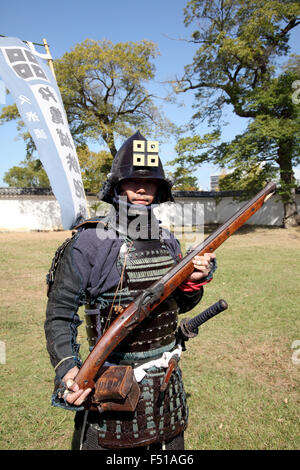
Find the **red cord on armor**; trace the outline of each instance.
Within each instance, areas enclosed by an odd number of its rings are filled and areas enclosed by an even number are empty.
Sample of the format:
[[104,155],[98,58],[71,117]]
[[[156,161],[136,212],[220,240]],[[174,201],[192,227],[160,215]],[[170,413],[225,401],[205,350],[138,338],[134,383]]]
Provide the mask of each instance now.
[[201,289],[201,287],[211,282],[212,278],[208,280],[203,282],[197,283],[199,282],[187,281],[183,282],[182,284],[178,286],[182,291],[187,292],[195,292]]

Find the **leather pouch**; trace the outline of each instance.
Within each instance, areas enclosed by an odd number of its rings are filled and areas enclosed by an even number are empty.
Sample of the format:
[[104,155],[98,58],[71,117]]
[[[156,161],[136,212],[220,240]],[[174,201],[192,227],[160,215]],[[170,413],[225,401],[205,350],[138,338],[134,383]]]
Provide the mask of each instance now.
[[107,411],[134,411],[138,402],[140,394],[140,388],[135,378],[133,370],[131,366],[110,366],[105,368],[96,382],[94,394],[92,400],[92,404],[95,405],[100,413]]

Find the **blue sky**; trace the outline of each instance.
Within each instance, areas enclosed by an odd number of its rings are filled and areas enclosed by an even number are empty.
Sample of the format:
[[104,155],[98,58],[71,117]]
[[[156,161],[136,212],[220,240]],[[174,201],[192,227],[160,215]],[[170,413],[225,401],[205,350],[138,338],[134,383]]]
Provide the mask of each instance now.
[[[188,38],[190,31],[183,26],[183,10],[188,0],[84,0],[53,0],[49,2],[39,2],[35,0],[15,0],[11,2],[1,2],[1,19],[0,34],[40,43],[46,38],[50,46],[50,50],[54,59],[60,57],[78,43],[88,38],[96,40],[108,39],[114,42],[151,40],[158,45],[160,55],[155,62],[157,71],[156,82],[162,82],[181,74],[185,65],[191,62],[196,47],[179,38]],[[16,123],[6,123],[0,127],[0,186],[5,186],[2,179],[4,174],[11,166],[19,164],[25,157],[25,147],[22,139],[17,139]],[[174,123],[184,125],[189,121],[192,111],[193,93],[186,93],[179,98],[184,106],[169,105],[164,107],[165,113]],[[223,138],[229,140],[246,127],[246,121],[229,113],[227,117],[230,124],[223,128]],[[209,189],[209,176],[219,172],[217,168],[210,165],[204,165],[196,172],[200,187],[205,190]],[[174,142],[161,146],[161,157],[164,163],[175,157]],[[300,54],[300,28],[296,28],[291,37],[292,52]],[[99,150],[106,147],[99,145],[93,146],[93,150]],[[6,104],[12,104],[8,97]],[[43,48],[38,48],[39,52],[44,52]],[[202,132],[209,131],[204,126]],[[300,178],[299,168],[296,175]],[[0,104],[0,112],[3,105]]]

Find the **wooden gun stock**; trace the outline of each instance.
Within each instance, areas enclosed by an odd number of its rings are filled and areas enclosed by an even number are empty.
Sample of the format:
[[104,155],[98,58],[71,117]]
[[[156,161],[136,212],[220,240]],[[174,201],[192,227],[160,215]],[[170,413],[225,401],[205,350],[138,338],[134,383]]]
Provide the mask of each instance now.
[[255,197],[248,202],[222,225],[197,246],[176,265],[169,270],[160,280],[155,282],[152,287],[141,295],[124,310],[114,321],[99,340],[84,362],[75,379],[75,381],[79,386],[83,390],[89,387],[94,388],[95,385],[94,378],[99,369],[104,363],[108,357],[121,341],[144,319],[186,279],[194,270],[192,259],[197,255],[202,255],[208,252],[213,252],[227,239],[237,230],[253,215],[261,208],[266,199],[274,193],[276,186],[274,183],[268,183],[265,188],[258,193]]

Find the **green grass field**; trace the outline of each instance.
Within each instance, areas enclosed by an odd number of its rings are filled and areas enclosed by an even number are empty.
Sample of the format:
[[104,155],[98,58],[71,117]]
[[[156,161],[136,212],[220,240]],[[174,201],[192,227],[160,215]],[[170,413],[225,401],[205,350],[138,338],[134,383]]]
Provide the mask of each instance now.
[[[200,305],[186,316],[192,316],[223,297],[229,304],[229,309],[202,326],[197,337],[189,341],[181,362],[190,412],[189,428],[186,434],[186,449],[300,449],[299,425],[300,411],[300,365],[292,361],[292,343],[300,339],[299,307],[300,303],[300,230],[291,230],[244,227],[217,250],[218,269],[212,282],[205,289],[205,295]],[[6,358],[0,366],[0,449],[69,449],[73,428],[74,413],[50,407],[54,373],[46,351],[43,325],[47,300],[45,277],[57,247],[71,232],[33,232],[29,233],[0,233],[0,259],[1,263],[0,341],[5,343]],[[87,350],[84,324],[78,329],[83,358]]]

